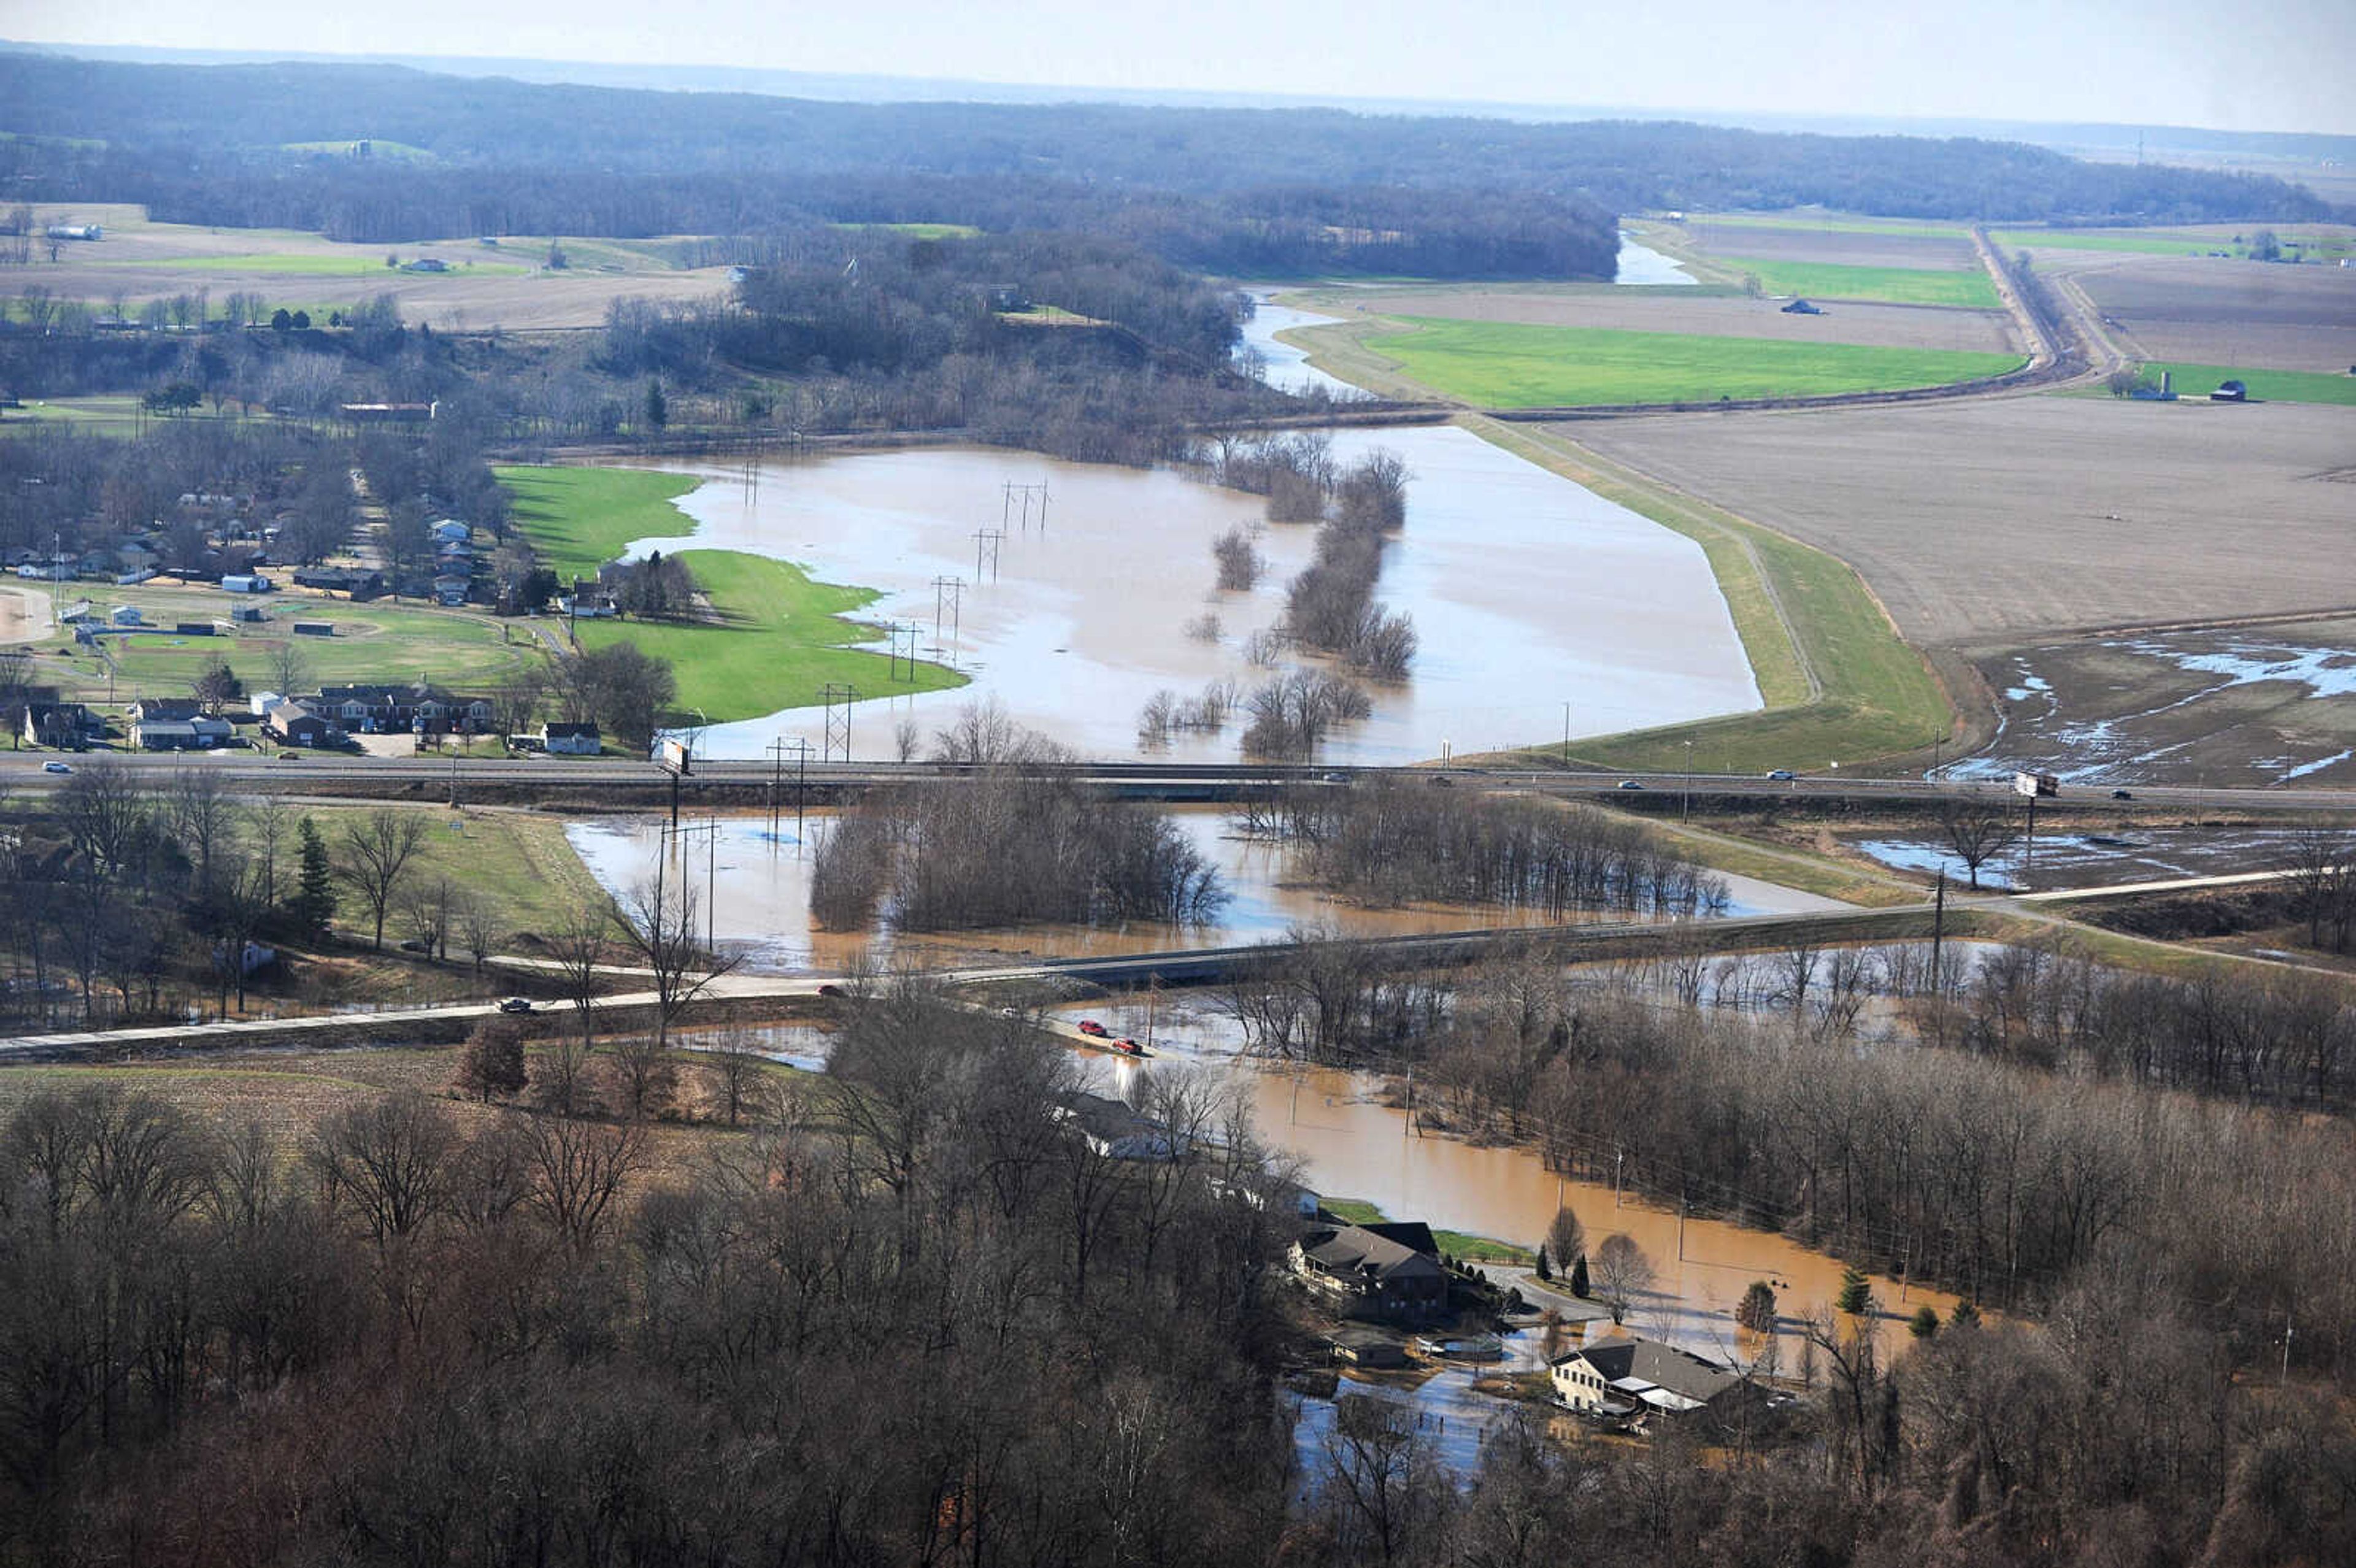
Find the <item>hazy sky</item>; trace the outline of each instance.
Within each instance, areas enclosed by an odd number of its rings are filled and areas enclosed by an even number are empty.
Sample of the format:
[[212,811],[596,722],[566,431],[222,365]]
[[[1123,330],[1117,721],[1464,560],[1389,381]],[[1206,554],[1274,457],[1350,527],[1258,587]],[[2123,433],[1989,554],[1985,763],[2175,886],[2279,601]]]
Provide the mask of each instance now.
[[2356,0],[1822,0],[1787,6],[1733,0],[1594,4],[1568,0],[1191,0],[1185,5],[1126,5],[1119,0],[1037,0],[1019,6],[945,0],[569,0],[521,8],[477,0],[0,0],[0,36],[25,41],[302,51],[526,57],[566,60],[721,65],[1028,83],[1783,112],[2147,123],[2237,129],[2356,133]]

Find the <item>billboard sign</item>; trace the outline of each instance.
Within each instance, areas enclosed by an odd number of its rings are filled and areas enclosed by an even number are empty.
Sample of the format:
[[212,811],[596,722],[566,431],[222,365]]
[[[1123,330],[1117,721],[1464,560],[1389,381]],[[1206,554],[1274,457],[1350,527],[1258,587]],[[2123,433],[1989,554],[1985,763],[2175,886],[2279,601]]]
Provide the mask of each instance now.
[[2040,796],[2052,797],[2058,795],[2059,782],[2057,775],[2020,771],[2013,774],[2013,790],[2016,795],[2033,798]]
[[674,775],[687,775],[691,771],[691,751],[688,742],[680,739],[666,737],[659,743],[657,759],[659,765]]

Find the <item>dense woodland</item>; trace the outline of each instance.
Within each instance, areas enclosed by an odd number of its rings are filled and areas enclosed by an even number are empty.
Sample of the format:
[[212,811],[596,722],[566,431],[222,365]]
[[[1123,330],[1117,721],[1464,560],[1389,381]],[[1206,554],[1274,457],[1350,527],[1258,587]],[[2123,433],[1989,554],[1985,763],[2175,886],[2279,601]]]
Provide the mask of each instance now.
[[[2199,1120],[2037,1092],[2019,1070],[1936,1057],[1881,1063],[1689,1027],[1677,1047],[1633,1015],[1590,1017],[1585,1068],[1638,1093],[1659,1073],[1652,1125],[1708,1119],[1736,1072],[1872,1123],[1912,1084],[1931,1120],[1978,1113],[2013,1129],[1994,1176],[2048,1169],[2095,1125],[2167,1158],[2131,1190],[2131,1212],[2170,1204],[2158,1227],[2111,1226],[2061,1278],[2040,1275],[2040,1323],[1957,1321],[1893,1361],[1837,1318],[1792,1319],[1778,1337],[1797,1403],[1705,1456],[1676,1431],[1644,1445],[1562,1442],[1537,1420],[1502,1422],[1470,1476],[1443,1469],[1436,1435],[1376,1402],[1344,1398],[1326,1435],[1295,1443],[1281,1376],[1301,1353],[1278,1258],[1291,1232],[1280,1179],[1220,1093],[1185,1074],[1149,1073],[1143,1112],[1194,1134],[1175,1163],[1123,1168],[1056,1119],[1073,1059],[1024,1027],[884,984],[845,1011],[827,1080],[758,1078],[731,1104],[744,1129],[695,1135],[552,1100],[529,1081],[454,1100],[369,1093],[267,1125],[201,1121],[122,1082],[30,1091],[0,1132],[0,1544],[10,1562],[1025,1564],[2296,1564],[2344,1561],[2356,1547],[2356,1437],[2315,1371],[2345,1353],[2344,1262],[2322,1244],[2345,1184],[2285,1130],[2225,1148]],[[2174,1172],[2222,1153],[2265,1171],[2279,1214],[2243,1215],[2254,1244],[2297,1236],[2298,1253],[2233,1256],[2234,1298],[2193,1269],[2223,1237]],[[2271,1360],[2265,1291],[2297,1289],[2300,1350],[2286,1387],[2234,1369]],[[2056,1239],[2041,1186],[2019,1197],[2040,1264]]]
[[[2081,162],[2022,144],[1959,139],[1786,135],[1670,123],[1550,123],[1361,115],[1329,110],[1246,111],[1087,105],[861,104],[465,80],[381,67],[141,65],[0,54],[0,102],[8,105],[0,171],[32,199],[144,201],[156,217],[203,223],[292,227],[377,242],[484,233],[739,234],[806,217],[849,222],[958,222],[998,230],[1058,229],[1130,237],[1171,260],[1226,272],[1408,272],[1438,276],[1610,275],[1614,213],[1638,208],[1825,206],[1911,217],[2153,221],[2328,219],[2331,209],[2305,190],[2265,176]],[[384,143],[385,155],[366,159],[286,152],[291,143]]]

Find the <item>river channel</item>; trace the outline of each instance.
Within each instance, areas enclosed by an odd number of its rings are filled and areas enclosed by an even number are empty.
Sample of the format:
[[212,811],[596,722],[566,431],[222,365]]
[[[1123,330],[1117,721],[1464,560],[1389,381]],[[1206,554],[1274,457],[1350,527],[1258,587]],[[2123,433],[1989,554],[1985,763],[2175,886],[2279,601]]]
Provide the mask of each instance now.
[[[1137,717],[1157,690],[1190,699],[1214,679],[1251,690],[1272,674],[1246,658],[1245,638],[1280,621],[1286,583],[1312,557],[1312,528],[1263,524],[1263,502],[1171,472],[1068,464],[997,449],[929,449],[765,464],[749,483],[742,465],[663,464],[705,481],[679,503],[696,526],[691,535],[634,540],[631,550],[719,548],[796,561],[827,581],[869,584],[883,592],[869,618],[914,624],[926,654],[968,673],[970,687],[911,698],[862,690],[852,725],[852,756],[888,757],[896,721],[911,718],[927,738],[965,703],[994,698],[1017,720],[1092,757],[1232,761],[1242,728],[1176,733],[1164,752],[1141,752]],[[1756,709],[1760,699],[1726,604],[1697,544],[1451,426],[1333,432],[1333,454],[1345,464],[1377,448],[1398,453],[1410,470],[1406,528],[1386,548],[1377,599],[1414,618],[1422,647],[1407,683],[1370,688],[1372,717],[1333,732],[1320,760],[1383,765],[1558,738],[1615,731]],[[820,740],[817,709],[712,726],[701,744],[713,757],[757,758],[778,735]],[[1235,526],[1258,529],[1269,570],[1251,592],[1216,590],[1210,542]],[[1044,524],[1011,497],[1007,486],[1046,485]],[[1204,615],[1216,617],[1216,635],[1189,635]],[[1004,529],[994,549],[976,531]],[[936,580],[962,579],[953,599]]]

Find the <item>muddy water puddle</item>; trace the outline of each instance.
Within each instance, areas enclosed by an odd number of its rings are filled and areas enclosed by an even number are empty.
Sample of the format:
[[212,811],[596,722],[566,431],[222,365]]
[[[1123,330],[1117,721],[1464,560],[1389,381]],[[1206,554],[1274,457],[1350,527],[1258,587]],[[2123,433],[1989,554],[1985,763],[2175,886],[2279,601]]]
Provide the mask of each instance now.
[[[1253,665],[1245,641],[1280,622],[1287,581],[1311,560],[1313,528],[1264,523],[1264,502],[1174,473],[1057,463],[996,450],[939,449],[758,464],[753,484],[741,465],[665,464],[705,482],[679,503],[697,525],[691,536],[634,540],[630,551],[715,547],[793,560],[823,580],[870,584],[884,593],[864,617],[914,625],[924,653],[971,676],[969,688],[908,698],[864,692],[852,720],[851,755],[863,760],[890,755],[895,724],[909,719],[927,739],[968,703],[994,698],[1018,720],[1092,756],[1228,761],[1238,753],[1241,715],[1219,731],[1177,731],[1165,750],[1141,752],[1137,717],[1157,691],[1189,699],[1217,680],[1248,692],[1283,667]],[[1755,709],[1760,700],[1724,601],[1697,545],[1451,426],[1333,432],[1333,453],[1344,465],[1379,449],[1398,453],[1410,472],[1406,528],[1386,547],[1377,600],[1413,617],[1422,648],[1407,683],[1369,688],[1373,716],[1333,731],[1320,754],[1327,761],[1384,764],[1522,744],[1563,733],[1595,734]],[[755,758],[780,733],[819,738],[816,709],[710,728],[701,742],[713,756]],[[1269,569],[1252,591],[1217,591],[1209,545],[1236,527],[1256,530]],[[1018,486],[1044,486],[1047,501],[1027,513]]]
[[[840,972],[864,956],[894,955],[936,964],[1005,955],[1076,957],[1221,946],[1276,938],[1295,926],[1363,937],[1548,924],[1537,912],[1445,904],[1369,909],[1302,885],[1286,847],[1233,834],[1226,811],[1216,807],[1171,807],[1162,814],[1188,836],[1234,895],[1215,921],[1196,926],[1140,922],[1108,927],[1054,925],[934,933],[896,933],[883,926],[851,933],[815,930],[809,915],[809,878],[817,844],[832,821],[832,813],[809,813],[799,839],[791,816],[783,816],[774,835],[766,816],[695,818],[670,846],[664,875],[685,877],[720,944],[744,955],[747,970],[771,973]],[[568,822],[567,839],[604,890],[618,897],[655,875],[666,834],[662,818],[602,817]],[[1734,893],[1730,916],[1842,907],[1826,899],[1746,879],[1728,879]]]

